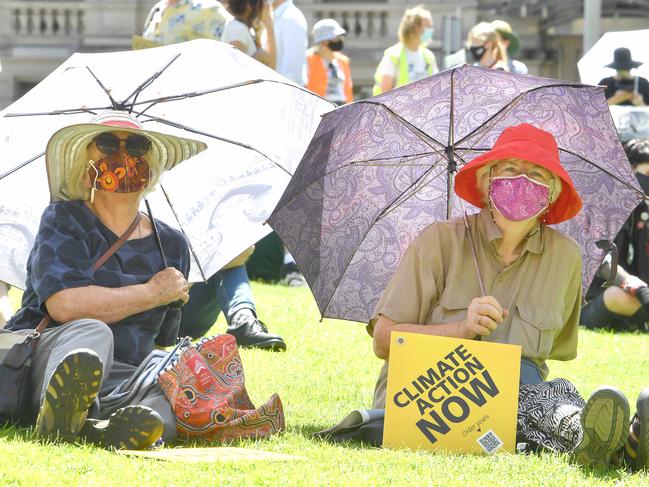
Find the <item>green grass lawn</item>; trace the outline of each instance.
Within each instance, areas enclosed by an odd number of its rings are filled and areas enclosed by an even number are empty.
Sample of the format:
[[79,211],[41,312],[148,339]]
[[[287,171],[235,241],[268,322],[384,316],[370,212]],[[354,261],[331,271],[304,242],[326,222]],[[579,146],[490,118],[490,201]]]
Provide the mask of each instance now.
[[[273,353],[251,350],[241,351],[249,391],[254,404],[260,404],[274,392],[278,392],[284,403],[287,426],[286,433],[267,440],[241,442],[233,445],[300,456],[304,459],[287,462],[252,462],[197,464],[193,465],[129,458],[89,446],[45,444],[32,439],[28,430],[0,429],[0,485],[117,485],[275,485],[294,484],[317,485],[526,485],[649,485],[649,474],[629,474],[625,472],[584,469],[570,463],[565,455],[533,456],[501,454],[490,457],[478,457],[376,449],[353,444],[331,445],[312,439],[311,433],[337,422],[353,409],[370,406],[373,386],[381,364],[372,354],[370,339],[362,325],[332,320],[319,321],[319,314],[309,290],[253,283],[260,316],[273,331],[280,333],[288,344],[288,353]],[[569,377],[586,397],[601,384],[615,384],[626,393],[633,408],[637,394],[645,384],[649,385],[649,335],[599,333],[582,331],[579,358],[568,363],[550,362],[551,375]],[[225,330],[222,317],[213,329],[214,333]],[[12,289],[13,304],[18,305],[19,293]]]

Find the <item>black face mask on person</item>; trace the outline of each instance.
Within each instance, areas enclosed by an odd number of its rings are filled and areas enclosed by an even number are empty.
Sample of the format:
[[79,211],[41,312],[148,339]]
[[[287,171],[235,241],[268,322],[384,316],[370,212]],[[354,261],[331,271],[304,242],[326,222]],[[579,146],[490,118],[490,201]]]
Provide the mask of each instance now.
[[341,51],[344,45],[344,43],[341,39],[337,41],[330,41],[328,44],[328,48],[333,51]]
[[479,62],[484,55],[487,49],[483,46],[471,46],[469,49],[471,53],[474,60],[474,61]]

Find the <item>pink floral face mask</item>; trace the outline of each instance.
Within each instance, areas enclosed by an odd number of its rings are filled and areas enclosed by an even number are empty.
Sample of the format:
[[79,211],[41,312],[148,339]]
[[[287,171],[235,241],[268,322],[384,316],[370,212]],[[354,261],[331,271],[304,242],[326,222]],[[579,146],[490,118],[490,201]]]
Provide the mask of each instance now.
[[492,177],[489,189],[489,197],[492,204],[506,219],[517,222],[529,219],[537,216],[549,206],[550,187],[532,180],[525,175],[520,175],[515,177]]

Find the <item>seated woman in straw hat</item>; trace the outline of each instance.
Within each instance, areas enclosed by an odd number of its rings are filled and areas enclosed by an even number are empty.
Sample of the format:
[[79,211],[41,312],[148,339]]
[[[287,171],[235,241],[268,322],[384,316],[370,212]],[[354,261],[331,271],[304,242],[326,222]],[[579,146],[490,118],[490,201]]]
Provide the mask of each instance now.
[[[460,219],[430,224],[409,246],[378,304],[368,328],[373,333],[375,355],[386,360],[375,388],[373,408],[384,408],[391,331],[401,331],[522,345],[522,350],[517,437],[517,441],[559,452],[571,452],[577,461],[586,465],[607,465],[627,437],[630,404],[619,390],[609,387],[598,389],[586,403],[571,383],[563,379],[546,380],[548,375],[546,359],[569,360],[576,357],[578,324],[581,300],[581,252],[574,241],[546,225],[568,220],[579,212],[582,204],[570,177],[562,166],[556,141],[550,133],[528,124],[521,124],[504,130],[491,150],[473,159],[458,172],[455,179],[455,194],[483,210],[468,219],[487,296],[481,294],[464,222]],[[646,451],[649,404],[649,394],[645,393],[638,402],[640,416],[633,423],[633,432],[645,442],[644,454],[637,457],[636,466],[646,468]]]
[[[65,127],[54,134],[47,145],[46,162],[52,203],[45,209],[27,265],[27,280],[21,308],[7,324],[7,329],[31,332],[48,313],[51,321],[42,334],[32,360],[33,410],[37,412],[36,433],[41,436],[73,441],[79,436],[106,447],[138,449],[147,447],[161,437],[174,438],[176,430],[175,415],[158,385],[137,404],[113,411],[102,408],[102,397],[131,375],[156,344],[166,346],[175,344],[180,320],[180,310],[169,303],[188,300],[188,275],[190,260],[187,244],[180,233],[161,222],[156,223],[169,267],[165,268],[153,232],[152,222],[138,211],[144,194],[155,186],[161,173],[205,149],[205,143],[144,130],[139,122],[126,112],[110,111],[96,116],[90,123]],[[94,271],[93,266],[122,235],[128,236],[119,249]],[[105,418],[109,421],[85,420],[88,416]]]

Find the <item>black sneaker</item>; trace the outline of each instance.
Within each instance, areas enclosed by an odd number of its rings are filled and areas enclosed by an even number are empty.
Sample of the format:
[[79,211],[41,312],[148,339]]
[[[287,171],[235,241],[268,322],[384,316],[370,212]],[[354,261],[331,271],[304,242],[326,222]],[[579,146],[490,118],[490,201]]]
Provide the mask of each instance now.
[[627,436],[630,411],[628,401],[621,391],[612,387],[603,387],[593,393],[582,411],[580,420],[583,433],[582,439],[572,453],[574,460],[585,466],[593,466],[600,465],[608,467],[612,454],[621,448]]
[[88,410],[100,389],[103,371],[101,360],[96,353],[88,349],[79,349],[67,355],[57,366],[49,381],[44,398],[37,417],[35,431],[37,435],[50,439],[59,439],[70,442],[75,441],[86,420]]
[[266,325],[251,313],[249,314],[242,314],[239,316],[235,315],[227,332],[229,334],[235,337],[238,346],[244,348],[257,348],[275,351],[286,351],[286,344],[282,338],[278,335],[269,333]]
[[149,447],[159,440],[163,432],[164,424],[159,414],[149,407],[138,405],[131,405],[119,409],[106,420],[87,419],[80,433],[80,438],[108,449],[118,449],[141,450]]

